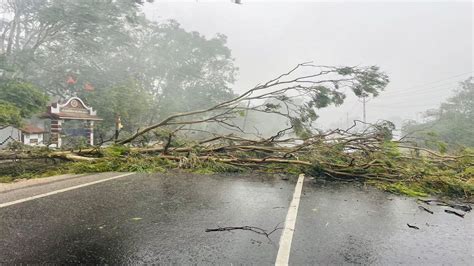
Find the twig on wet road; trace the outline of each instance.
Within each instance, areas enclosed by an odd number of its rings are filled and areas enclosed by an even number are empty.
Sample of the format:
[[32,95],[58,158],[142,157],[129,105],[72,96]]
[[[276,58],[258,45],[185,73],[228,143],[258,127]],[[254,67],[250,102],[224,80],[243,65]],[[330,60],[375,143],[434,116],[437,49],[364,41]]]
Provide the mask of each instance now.
[[445,210],[446,214],[447,213],[453,214],[459,217],[464,218],[465,214],[459,213],[455,211],[449,210]]
[[419,208],[420,209],[425,211],[431,214],[434,214],[434,212],[422,206],[418,206]]
[[407,226],[410,228],[419,230],[419,227],[415,226],[416,225],[411,225],[407,223]]
[[205,232],[217,232],[226,231],[241,230],[250,231],[261,235],[265,235],[268,238],[273,233],[278,230],[283,229],[282,227],[277,227],[281,224],[279,223],[274,229],[268,232],[267,230],[258,227],[252,226],[248,226],[228,227],[222,227],[206,229]]
[[428,205],[431,205],[432,202],[434,202],[439,206],[445,206],[460,210],[465,212],[469,212],[473,209],[472,208],[469,204],[463,204],[449,203],[441,200],[431,199],[428,200],[418,199],[418,201],[422,202]]

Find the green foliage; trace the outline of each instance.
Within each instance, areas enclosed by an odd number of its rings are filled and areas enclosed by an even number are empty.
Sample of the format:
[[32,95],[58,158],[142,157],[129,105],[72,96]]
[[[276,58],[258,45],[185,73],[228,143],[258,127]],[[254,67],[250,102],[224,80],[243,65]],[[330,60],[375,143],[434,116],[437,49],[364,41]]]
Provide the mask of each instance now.
[[22,119],[21,114],[21,110],[14,105],[9,103],[0,101],[0,125],[10,125],[17,126],[17,127],[21,126]]
[[382,152],[390,158],[396,158],[400,156],[401,155],[400,150],[398,147],[397,143],[390,141],[384,141],[382,144]]
[[298,175],[302,173],[308,173],[307,169],[303,167],[296,165],[286,164],[282,164],[270,163],[272,164],[267,164],[264,169],[264,171],[268,173],[281,174],[281,173],[293,175],[297,176]]
[[387,191],[392,193],[405,195],[413,197],[425,197],[428,195],[424,190],[423,188],[418,185],[413,185],[402,182],[397,182],[399,183],[376,183],[377,186]]
[[431,149],[439,151],[442,155],[448,151],[448,144],[441,140],[441,138],[436,132],[432,131],[427,131],[422,134],[418,135],[423,137],[416,143],[426,147],[427,147]]
[[439,176],[428,176],[418,180],[412,181],[402,181],[395,183],[373,182],[379,187],[387,191],[398,194],[401,194],[413,197],[425,197],[429,195],[437,195],[445,197],[468,198],[472,197],[474,194],[474,180],[466,182],[452,174],[448,174]]
[[126,146],[120,145],[114,145],[107,147],[101,151],[104,157],[116,158],[121,157],[130,153],[130,148]]
[[[422,154],[407,158],[407,151],[399,148],[396,142],[386,141],[380,143],[380,151],[369,153],[355,151],[347,155],[342,143],[333,143],[327,146],[322,143],[310,152],[297,159],[311,162],[312,166],[272,163],[259,165],[264,172],[275,173],[297,174],[304,173],[310,176],[325,176],[351,179],[367,177],[368,182],[390,192],[417,197],[430,195],[443,197],[472,198],[474,194],[474,168],[473,163],[474,149],[466,149],[461,151],[441,164],[429,159]],[[166,160],[152,155],[145,155],[135,152],[126,146],[114,145],[102,150],[102,158],[93,161],[46,164],[37,160],[17,163],[0,165],[2,174],[0,181],[9,182],[18,178],[32,178],[56,174],[73,173],[90,173],[116,171],[153,173],[175,168],[181,168],[191,172],[202,174],[241,172],[253,168],[242,166],[237,166],[221,162],[217,160],[203,159],[191,153],[175,161]],[[231,154],[238,158],[264,158],[265,154],[254,152],[238,152]],[[39,149],[29,151],[40,154],[46,151]],[[334,171],[344,172],[349,175],[338,176]]]
[[[126,172],[144,172],[148,173],[159,172],[164,172],[168,169],[178,167],[178,165],[171,161],[150,156],[128,156],[123,158],[115,157],[108,157],[92,162],[77,162],[67,165],[68,172],[77,173],[89,173],[113,171]],[[207,160],[196,162],[190,170],[192,172],[206,174],[228,172],[239,172],[243,170],[241,168],[213,161]]]
[[[275,97],[275,102],[271,102],[272,106],[298,106],[295,108],[279,108],[279,112],[287,115],[290,123],[293,127],[294,132],[300,137],[303,138],[312,134],[313,123],[317,120],[318,116],[316,112],[319,109],[325,108],[331,105],[339,106],[343,103],[346,97],[346,92],[340,91],[340,86],[344,85],[350,88],[355,95],[359,97],[376,96],[385,88],[389,81],[388,76],[384,73],[376,66],[371,66],[367,67],[347,67],[337,68],[331,73],[341,75],[332,77],[332,81],[321,82],[314,86],[308,87],[304,87],[305,92],[305,96],[298,99],[292,99],[287,97]],[[386,125],[389,130],[385,133],[391,132],[390,128],[393,124],[389,125],[388,122]],[[350,83],[344,83],[344,80],[350,80]],[[277,102],[282,100],[282,103]]]
[[400,174],[400,181],[395,183],[379,182],[379,186],[389,191],[412,196],[433,195],[448,197],[470,198],[474,196],[474,170],[472,166],[474,161],[474,153],[471,149],[467,149],[456,154],[459,159],[447,161],[443,164],[436,164],[424,159],[423,155],[408,161],[401,158],[394,158],[390,160],[393,164],[388,167]]
[[121,134],[130,134],[135,132],[141,125],[145,125],[149,122],[149,118],[152,112],[152,95],[141,87],[137,82],[130,81],[123,85],[107,88],[98,88],[93,92],[84,94],[83,97],[89,105],[93,107],[104,120],[97,124],[97,134],[107,135],[108,132],[110,137],[114,132],[116,117],[120,116],[123,127]]
[[170,168],[176,167],[176,164],[168,160],[150,157],[129,157],[124,160],[118,168],[117,171],[126,172],[144,172],[149,173],[160,172],[164,172]]
[[54,160],[27,160],[23,161],[19,161],[8,163],[4,163],[0,164],[0,182],[10,182],[16,179],[26,179],[43,177],[62,174],[66,173],[65,169],[63,169],[63,165]]
[[110,159],[104,159],[102,160],[98,160],[94,162],[79,162],[71,163],[67,168],[69,172],[77,174],[86,173],[91,173],[104,172],[115,171],[117,170],[119,166],[119,162],[118,160]]
[[[134,132],[141,126],[153,123],[171,113],[192,110],[209,106],[234,95],[229,87],[233,82],[236,70],[230,49],[226,46],[227,38],[220,34],[208,39],[199,33],[186,31],[175,21],[152,22],[146,18],[136,1],[109,1],[39,0],[35,1],[19,0],[5,2],[0,8],[4,14],[5,23],[0,24],[1,32],[12,32],[14,38],[3,38],[0,48],[0,68],[7,72],[9,76],[21,77],[39,87],[49,95],[63,99],[76,94],[83,98],[87,98],[87,103],[93,106],[105,120],[100,124],[97,133],[110,138],[116,114],[122,116],[124,135]],[[86,85],[95,87],[94,92],[84,90]],[[70,77],[75,80],[75,84],[65,84]]]
[[438,194],[444,195],[448,195],[454,197],[469,197],[474,195],[474,184],[471,182],[466,182],[459,178],[453,178],[453,174],[448,174],[446,175],[436,176],[425,178],[420,181],[420,185],[429,193],[434,195]]
[[92,162],[77,162],[71,163],[65,166],[68,172],[73,173],[84,173],[107,172],[113,171],[118,172],[142,172],[146,173],[163,172],[167,169],[176,167],[176,164],[164,159],[149,157],[131,156],[123,158],[106,158],[102,159]]
[[384,90],[389,81],[388,76],[380,71],[379,67],[375,66],[370,66],[360,70],[355,68],[352,69],[355,71],[356,81],[352,89],[357,96],[367,96],[371,95],[376,96],[378,95],[380,91]]
[[143,47],[138,53],[148,55],[144,59],[148,61],[140,63],[149,67],[145,68],[141,67],[138,70],[141,76],[160,82],[159,88],[153,84],[146,85],[157,96],[157,101],[156,110],[163,116],[177,112],[181,112],[205,108],[234,96],[229,86],[235,80],[234,76],[237,69],[234,65],[230,49],[226,47],[227,37],[221,34],[209,39],[196,32],[186,32],[175,20],[167,23],[156,25],[149,25],[147,33],[149,37],[141,40]]
[[77,87],[81,88],[87,82],[92,82],[96,87],[104,83],[99,83],[101,74],[99,70],[104,66],[101,56],[105,54],[118,53],[120,49],[133,44],[130,35],[131,31],[136,29],[139,20],[138,5],[132,1],[86,1],[64,0],[38,0],[33,1],[19,0],[2,4],[2,10],[10,22],[2,25],[15,27],[12,38],[3,38],[2,53],[6,53],[6,60],[10,65],[14,76],[21,76],[41,87],[53,95],[64,96],[70,94],[65,83],[68,74],[81,74]]
[[405,124],[402,129],[403,133],[409,135],[412,140],[425,147],[438,150],[443,153],[449,150],[454,150],[464,146],[470,147],[474,147],[474,138],[472,138],[474,130],[474,84],[472,77],[461,83],[459,88],[454,96],[450,98],[438,108],[426,112],[425,115],[428,120],[427,122],[419,123],[412,121]]
[[0,124],[9,124],[18,126],[21,122],[21,119],[30,117],[34,114],[37,113],[45,108],[48,98],[40,90],[29,83],[15,80],[2,80],[0,83]]
[[296,118],[292,117],[290,120],[291,125],[293,128],[293,130],[297,136],[301,138],[305,138],[311,136],[311,131],[305,124],[301,119]]
[[11,176],[2,176],[4,175],[0,176],[0,183],[9,183],[13,181],[15,179]]

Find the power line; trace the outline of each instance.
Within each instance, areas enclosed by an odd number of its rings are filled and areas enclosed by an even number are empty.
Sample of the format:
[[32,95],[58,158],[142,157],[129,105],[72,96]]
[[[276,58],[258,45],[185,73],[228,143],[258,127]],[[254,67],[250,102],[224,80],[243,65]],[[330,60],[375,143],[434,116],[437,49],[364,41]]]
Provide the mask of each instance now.
[[[435,86],[436,87],[431,86],[427,89],[413,90],[413,88],[423,88],[427,85],[441,82],[457,77],[473,73],[472,71],[467,72],[451,76],[440,80],[429,82],[416,86],[409,87],[410,91],[402,91],[402,93],[399,92],[393,96],[387,95],[393,99],[402,100],[402,104],[394,103],[398,106],[380,106],[376,105],[378,104],[372,105],[378,109],[382,108],[398,108],[396,109],[403,108],[421,108],[422,106],[431,107],[436,104],[422,105],[403,105],[403,101],[405,96],[405,100],[407,96],[411,97],[415,97],[421,93],[419,92],[429,92],[431,95],[435,90],[432,89],[440,86]],[[363,120],[365,124],[367,121],[367,111],[366,106],[368,101],[366,96],[362,96],[363,110]],[[442,84],[441,86],[447,86],[446,84]],[[404,94],[403,93],[410,93],[410,95]],[[444,87],[443,90],[446,90],[446,87]]]
[[380,93],[381,95],[393,97],[402,96],[410,96],[416,94],[430,94],[434,92],[442,92],[459,86],[459,81],[452,81],[446,84],[442,84],[431,86],[423,86],[417,87],[413,86],[408,88],[403,89],[399,89],[387,91],[384,91]]
[[448,99],[452,96],[452,92],[449,92],[449,94],[442,92],[434,92],[432,93],[415,93],[412,95],[389,96],[384,97],[382,96],[375,98],[374,99],[376,103],[374,104],[380,104],[383,102],[382,101],[387,103],[388,104],[396,104],[400,103],[402,104],[412,101],[410,100],[414,100],[422,98],[423,99],[428,97],[426,96],[431,96],[428,98],[442,100]]
[[448,88],[453,87],[458,85],[457,82],[456,83],[444,84],[437,85],[428,87],[422,87],[421,89],[403,90],[397,90],[383,91],[382,90],[381,95],[398,95],[411,94],[421,92],[426,92],[441,91]]
[[[396,95],[411,94],[419,92],[429,92],[438,91],[452,87],[457,87],[458,85],[458,81],[452,81],[450,82],[451,83],[428,86],[419,87],[419,89],[393,89],[389,91],[384,91],[380,93],[383,95]],[[411,87],[414,88],[416,87]]]
[[389,98],[387,97],[394,98],[408,98],[416,96],[429,95],[434,95],[432,94],[443,96],[440,94],[446,94],[446,92],[452,92],[448,90],[451,87],[444,87],[443,90],[424,91],[418,92],[413,92],[409,94],[402,94],[404,93],[394,95],[390,95],[382,94],[376,98]]
[[[407,108],[411,109],[416,108],[426,108],[433,107],[441,103],[423,104],[411,104],[405,105],[406,101],[403,99],[411,98],[415,98],[416,96],[429,95],[433,95],[433,93],[440,93],[444,92],[452,86],[454,86],[460,81],[451,81],[447,84],[440,84],[432,86],[427,86],[425,85],[433,84],[445,81],[468,74],[474,73],[473,71],[470,71],[451,76],[438,80],[428,82],[406,88],[403,90],[383,92],[381,93],[380,97],[386,96],[392,99],[400,100],[402,101],[395,101],[395,103],[385,104],[386,105],[374,103],[370,106],[376,109],[391,109],[393,110],[403,108]],[[366,97],[362,97],[362,101],[354,101],[352,105],[349,110],[342,114],[337,121],[342,121],[343,117],[346,116],[346,121],[348,116],[353,110],[359,102],[363,102],[363,121],[366,121],[367,115],[367,110],[366,105],[368,101]],[[382,98],[372,98],[376,100]],[[352,102],[346,102],[346,104],[350,104]],[[437,95],[441,97],[443,95]],[[394,95],[389,95],[392,93]]]
[[406,88],[407,89],[417,88],[421,87],[425,87],[427,85],[444,81],[452,79],[458,77],[468,74],[470,74],[474,73],[474,71],[470,71],[466,72],[451,76],[438,80],[428,82],[424,83],[423,83]]
[[[438,105],[441,103],[433,103],[429,104],[410,104],[406,105],[396,104],[391,104],[383,105],[373,104],[370,106],[378,109],[382,109],[386,108],[391,109],[410,108],[421,108],[432,107],[436,105]],[[397,106],[394,106],[395,105]]]

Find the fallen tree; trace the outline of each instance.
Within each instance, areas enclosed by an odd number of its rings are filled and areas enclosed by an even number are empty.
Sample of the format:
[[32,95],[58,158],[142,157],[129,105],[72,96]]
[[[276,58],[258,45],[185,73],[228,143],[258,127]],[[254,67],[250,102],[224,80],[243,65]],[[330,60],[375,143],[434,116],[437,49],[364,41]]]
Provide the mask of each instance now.
[[425,196],[429,194],[448,195],[469,198],[473,196],[473,183],[474,151],[467,149],[455,155],[445,155],[432,151],[409,146],[402,142],[387,140],[383,133],[387,124],[369,125],[365,132],[353,133],[347,130],[335,130],[325,133],[319,133],[306,138],[288,137],[282,134],[268,138],[248,139],[231,134],[227,135],[218,135],[214,133],[213,137],[203,141],[189,141],[177,147],[166,143],[152,147],[135,147],[116,145],[105,148],[76,151],[25,152],[19,151],[2,152],[0,156],[3,160],[14,160],[19,162],[30,159],[57,159],[70,163],[62,170],[73,172],[129,171],[160,171],[171,168],[189,169],[193,171],[216,172],[241,171],[256,169],[269,172],[305,173],[314,176],[324,176],[336,179],[353,180],[357,179],[372,182],[387,190],[417,196]]
[[[336,179],[352,180],[357,179],[371,182],[387,190],[417,196],[435,194],[469,198],[474,194],[474,153],[472,149],[464,149],[455,154],[443,154],[423,148],[402,140],[393,141],[391,133],[395,126],[386,120],[372,125],[356,120],[350,128],[324,132],[313,127],[313,123],[317,118],[315,110],[333,104],[341,104],[345,98],[344,89],[353,91],[358,97],[375,96],[387,85],[388,78],[375,67],[339,67],[319,66],[304,62],[289,71],[265,83],[257,86],[232,99],[204,109],[191,112],[175,114],[165,118],[156,124],[148,126],[106,148],[98,146],[80,150],[60,151],[43,150],[39,151],[23,150],[0,152],[0,160],[18,161],[31,159],[52,158],[72,163],[58,171],[87,172],[114,171],[159,171],[169,168],[199,169],[209,172],[238,171],[253,169],[268,171],[295,173],[303,172],[315,176],[324,176]],[[270,114],[285,118],[288,123],[285,128],[265,137],[257,132],[250,132],[240,124],[248,112]],[[192,127],[205,124],[212,124],[224,128],[228,132]],[[152,146],[147,145],[151,137],[161,141]],[[198,139],[189,135],[197,132],[201,135]]]
[[250,111],[277,115],[287,118],[293,129],[297,134],[308,133],[312,131],[312,123],[318,118],[314,110],[326,107],[332,104],[338,105],[342,104],[346,96],[343,90],[348,89],[352,91],[358,96],[377,96],[380,91],[384,89],[388,82],[388,77],[375,66],[365,67],[340,67],[317,65],[310,63],[301,63],[290,70],[263,84],[260,84],[233,98],[201,110],[174,114],[163,119],[159,122],[139,130],[131,136],[117,142],[120,144],[126,144],[151,131],[158,128],[207,123],[215,123],[225,128],[229,128],[245,134],[245,129],[235,123],[235,119]]

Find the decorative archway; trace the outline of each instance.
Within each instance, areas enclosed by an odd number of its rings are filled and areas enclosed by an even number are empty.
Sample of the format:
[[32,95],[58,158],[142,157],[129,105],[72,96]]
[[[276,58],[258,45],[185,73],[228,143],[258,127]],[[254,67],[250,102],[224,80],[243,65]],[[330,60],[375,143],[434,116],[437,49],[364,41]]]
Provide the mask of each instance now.
[[97,116],[96,111],[93,110],[92,107],[87,106],[80,98],[76,97],[72,97],[64,103],[54,103],[47,107],[47,112],[42,115],[43,118],[47,118],[51,120],[50,138],[51,146],[59,148],[62,144],[61,136],[63,123],[67,120],[72,120],[85,121],[85,128],[88,136],[89,144],[92,145],[94,144],[94,131],[93,129],[95,121],[102,121],[103,119]]

